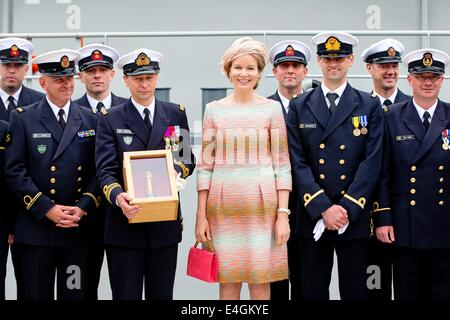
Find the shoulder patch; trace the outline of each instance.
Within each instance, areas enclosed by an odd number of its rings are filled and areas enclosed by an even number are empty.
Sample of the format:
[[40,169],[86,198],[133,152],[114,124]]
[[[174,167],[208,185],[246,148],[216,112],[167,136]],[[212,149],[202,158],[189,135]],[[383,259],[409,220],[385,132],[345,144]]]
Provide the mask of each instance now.
[[185,112],[185,109],[184,105],[180,104],[179,106],[179,110],[183,112]]
[[383,110],[385,113],[389,111],[389,107],[385,105],[383,105]]
[[18,107],[17,109],[16,107],[17,112],[21,113],[25,111],[22,107]]

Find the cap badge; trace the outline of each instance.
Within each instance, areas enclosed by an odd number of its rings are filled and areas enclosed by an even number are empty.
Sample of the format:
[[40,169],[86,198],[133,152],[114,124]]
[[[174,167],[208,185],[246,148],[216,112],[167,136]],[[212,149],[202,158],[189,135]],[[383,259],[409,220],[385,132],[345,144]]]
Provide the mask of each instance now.
[[432,56],[432,54],[427,52],[423,56],[422,62],[424,66],[428,67],[432,65],[433,61]]
[[16,45],[12,45],[10,48],[10,57],[18,57],[19,55],[19,49]]
[[151,60],[150,59],[145,53],[140,53],[137,58],[136,57],[135,64],[138,66],[145,66],[150,65]]
[[295,54],[295,52],[292,46],[290,45],[286,48],[285,52],[285,56],[294,56]]
[[102,51],[96,50],[92,52],[91,56],[91,60],[96,61],[103,60],[103,56],[101,52]]
[[340,50],[341,46],[341,43],[337,38],[333,37],[329,37],[326,42],[325,45],[326,52],[327,51],[335,51]]
[[396,50],[392,47],[390,47],[387,51],[388,56],[393,57],[396,55]]
[[70,66],[70,62],[68,56],[64,55],[65,56],[61,57],[60,63],[63,68],[68,68]]

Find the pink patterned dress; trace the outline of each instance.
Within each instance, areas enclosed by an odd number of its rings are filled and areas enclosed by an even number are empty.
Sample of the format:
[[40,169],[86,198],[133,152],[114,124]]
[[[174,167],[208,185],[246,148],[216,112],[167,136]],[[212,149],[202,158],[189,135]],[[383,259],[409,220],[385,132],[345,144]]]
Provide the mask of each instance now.
[[253,284],[265,283],[287,279],[288,275],[287,254],[287,245],[277,246],[274,231],[278,201],[277,190],[291,190],[291,171],[288,150],[286,128],[280,103],[273,101],[258,105],[238,106],[228,106],[215,101],[206,106],[203,124],[202,149],[200,162],[197,166],[197,191],[208,190],[207,217],[210,225],[213,247],[217,255],[219,264],[219,283],[247,282]]

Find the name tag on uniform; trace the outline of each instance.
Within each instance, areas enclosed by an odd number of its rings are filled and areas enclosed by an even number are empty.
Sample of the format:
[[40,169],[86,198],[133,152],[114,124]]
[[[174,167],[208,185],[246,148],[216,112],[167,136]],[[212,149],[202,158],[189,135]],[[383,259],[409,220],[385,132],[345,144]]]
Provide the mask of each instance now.
[[413,135],[402,135],[400,136],[396,136],[396,141],[408,141],[415,140],[415,136]]
[[32,138],[33,136],[33,139],[47,138],[51,138],[51,134],[49,133],[33,133]]
[[117,129],[116,133],[119,134],[134,134],[131,130],[127,129]]
[[316,123],[301,123],[300,125],[299,123],[299,128],[302,129],[314,129],[318,126],[317,125]]

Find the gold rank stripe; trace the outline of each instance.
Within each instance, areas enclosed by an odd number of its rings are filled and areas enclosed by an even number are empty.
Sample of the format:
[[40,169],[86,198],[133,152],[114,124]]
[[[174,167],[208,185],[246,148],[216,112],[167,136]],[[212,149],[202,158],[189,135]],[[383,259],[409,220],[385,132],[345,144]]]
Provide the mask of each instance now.
[[185,165],[185,164],[179,161],[175,161],[175,164],[178,165],[182,168],[183,174],[182,178],[184,179],[185,178],[189,175],[189,170]]
[[359,206],[360,206],[363,210],[366,202],[366,199],[364,197],[360,197],[359,200],[357,200],[349,195],[348,194],[344,194],[344,197],[353,202]]
[[96,206],[97,209],[100,205],[100,199],[101,199],[100,197],[96,198],[92,193],[86,192],[85,193],[81,194],[87,196],[93,200]]
[[42,194],[42,192],[38,192],[32,199],[31,196],[28,195],[24,196],[23,200],[25,204],[26,206],[27,204],[26,210],[29,210],[37,200]]
[[324,192],[324,190],[322,189],[318,191],[311,196],[309,193],[304,194],[303,200],[304,198],[304,203],[305,207],[316,197],[320,194]]
[[103,191],[107,200],[112,204],[111,200],[110,199],[110,195],[113,189],[117,188],[122,186],[118,183],[112,183],[112,184],[104,186]]
[[381,208],[380,209],[379,204],[378,202],[374,202],[373,205],[373,210],[372,212],[374,213],[386,211],[390,211],[391,209],[389,207]]

